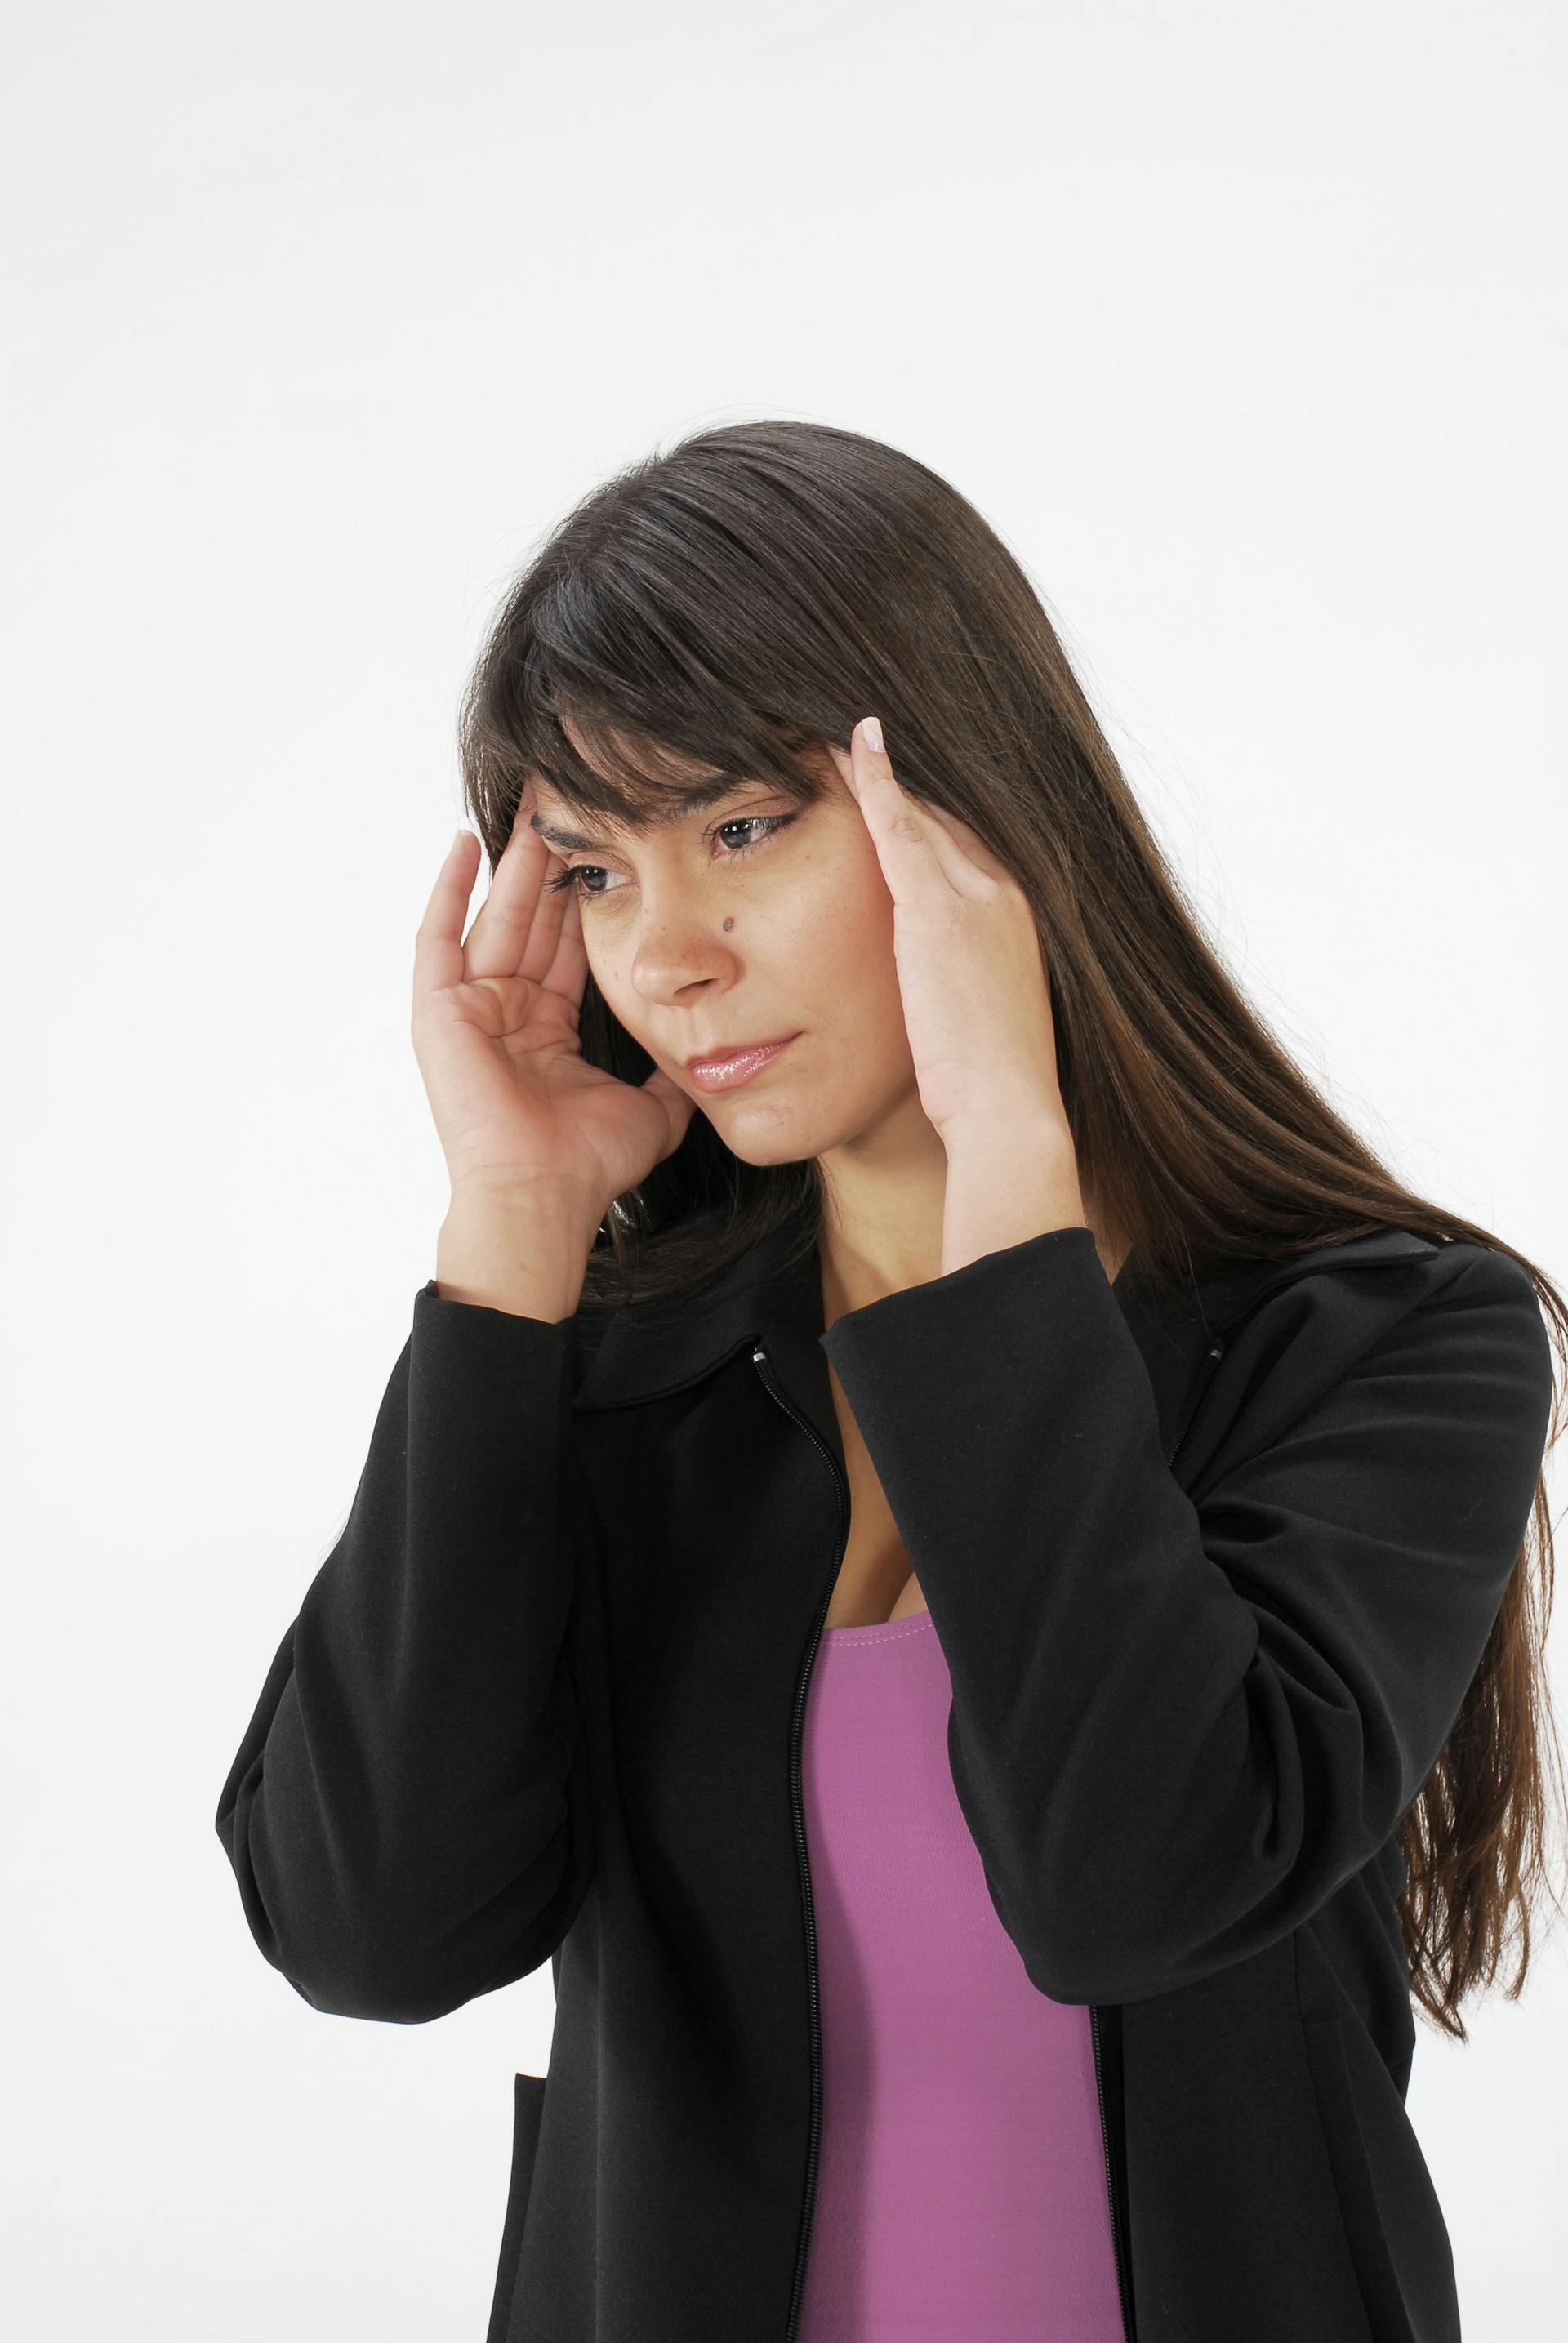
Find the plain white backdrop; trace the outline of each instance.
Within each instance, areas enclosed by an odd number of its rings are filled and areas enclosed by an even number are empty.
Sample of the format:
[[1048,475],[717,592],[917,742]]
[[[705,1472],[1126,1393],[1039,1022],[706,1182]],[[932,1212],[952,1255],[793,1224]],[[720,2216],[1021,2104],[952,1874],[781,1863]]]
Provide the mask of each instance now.
[[[418,2029],[318,2015],[255,1949],[213,1815],[267,1663],[343,1520],[447,1201],[444,1167],[407,1033],[413,934],[462,808],[453,726],[465,669],[508,578],[574,499],[611,469],[703,424],[770,413],[834,422],[896,442],[947,475],[1026,564],[1146,807],[1259,1007],[1401,1175],[1568,1280],[1563,1064],[1563,215],[1568,18],[1544,0],[1037,5],[609,6],[60,5],[5,35],[4,997],[6,1060],[4,2299],[13,2336],[180,2343],[480,2343],[508,2177],[513,2070],[545,2071],[552,2016],[550,1970]],[[1568,2331],[1562,2161],[1568,1976],[1559,1922],[1520,1999],[1472,2002],[1467,2050],[1419,2024],[1410,2107],[1453,2236],[1467,2343],[1543,2343]]]

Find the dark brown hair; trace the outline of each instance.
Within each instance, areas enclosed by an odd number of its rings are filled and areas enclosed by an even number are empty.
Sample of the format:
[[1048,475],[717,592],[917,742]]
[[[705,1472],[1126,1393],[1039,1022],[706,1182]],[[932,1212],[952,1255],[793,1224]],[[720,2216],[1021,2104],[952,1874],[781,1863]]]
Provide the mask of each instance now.
[[[1152,1291],[1176,1292],[1191,1276],[1299,1252],[1392,1226],[1506,1252],[1528,1271],[1547,1312],[1556,1367],[1549,1449],[1559,1434],[1568,1315],[1556,1287],[1513,1247],[1403,1185],[1330,1105],[1246,1000],[1146,824],[1026,572],[980,513],[937,473],[896,448],[840,427],[765,418],[699,432],[595,488],[553,531],[505,598],[466,689],[458,730],[467,802],[495,870],[529,777],[542,777],[565,801],[636,834],[665,809],[709,802],[744,779],[768,778],[799,803],[823,792],[822,742],[844,745],[861,713],[878,713],[902,786],[968,823],[1014,872],[1036,910],[1050,980],[1062,1094],[1096,1223],[1129,1238]],[[1414,1997],[1447,2033],[1468,2040],[1458,2006],[1519,1937],[1516,1999],[1528,1969],[1533,1893],[1545,1887],[1546,1759],[1562,1783],[1543,1654],[1553,1595],[1552,1528],[1543,1473],[1526,1539],[1459,1717],[1432,1773],[1399,1827],[1410,1873],[1399,1905]],[[581,1307],[667,1305],[696,1293],[763,1238],[783,1234],[788,1259],[818,1244],[826,1198],[815,1161],[759,1168],[736,1159],[698,1110],[679,1146],[607,1215],[588,1265]],[[608,1010],[589,972],[578,1027],[585,1057],[638,1084],[655,1062]]]

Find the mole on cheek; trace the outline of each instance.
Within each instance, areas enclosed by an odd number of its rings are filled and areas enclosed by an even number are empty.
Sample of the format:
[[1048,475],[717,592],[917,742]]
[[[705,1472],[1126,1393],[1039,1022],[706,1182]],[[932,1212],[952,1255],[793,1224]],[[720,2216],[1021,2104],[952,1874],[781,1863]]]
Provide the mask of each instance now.
[[723,930],[726,933],[733,927],[733,917],[725,919],[723,925]]

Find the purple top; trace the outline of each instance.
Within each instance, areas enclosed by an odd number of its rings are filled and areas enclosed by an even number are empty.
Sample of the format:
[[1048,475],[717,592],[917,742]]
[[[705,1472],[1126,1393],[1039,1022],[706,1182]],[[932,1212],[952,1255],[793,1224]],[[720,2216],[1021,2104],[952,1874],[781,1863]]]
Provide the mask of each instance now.
[[956,1799],[946,1750],[951,1683],[929,1611],[888,1624],[824,1630],[809,1682],[802,1745],[802,1787],[817,1934],[824,2067],[819,2161],[799,2343],[1122,2343],[1106,2171],[1087,2007],[1056,2003],[1034,1987],[990,1899],[980,1855]]

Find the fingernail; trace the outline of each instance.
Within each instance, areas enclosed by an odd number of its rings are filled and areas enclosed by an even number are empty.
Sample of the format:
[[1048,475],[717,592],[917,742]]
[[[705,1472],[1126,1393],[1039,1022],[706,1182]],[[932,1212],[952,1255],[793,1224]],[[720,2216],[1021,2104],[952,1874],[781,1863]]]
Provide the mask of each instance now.
[[868,748],[879,754],[883,751],[883,736],[879,719],[874,716],[868,716],[862,719],[860,729],[863,740]]

